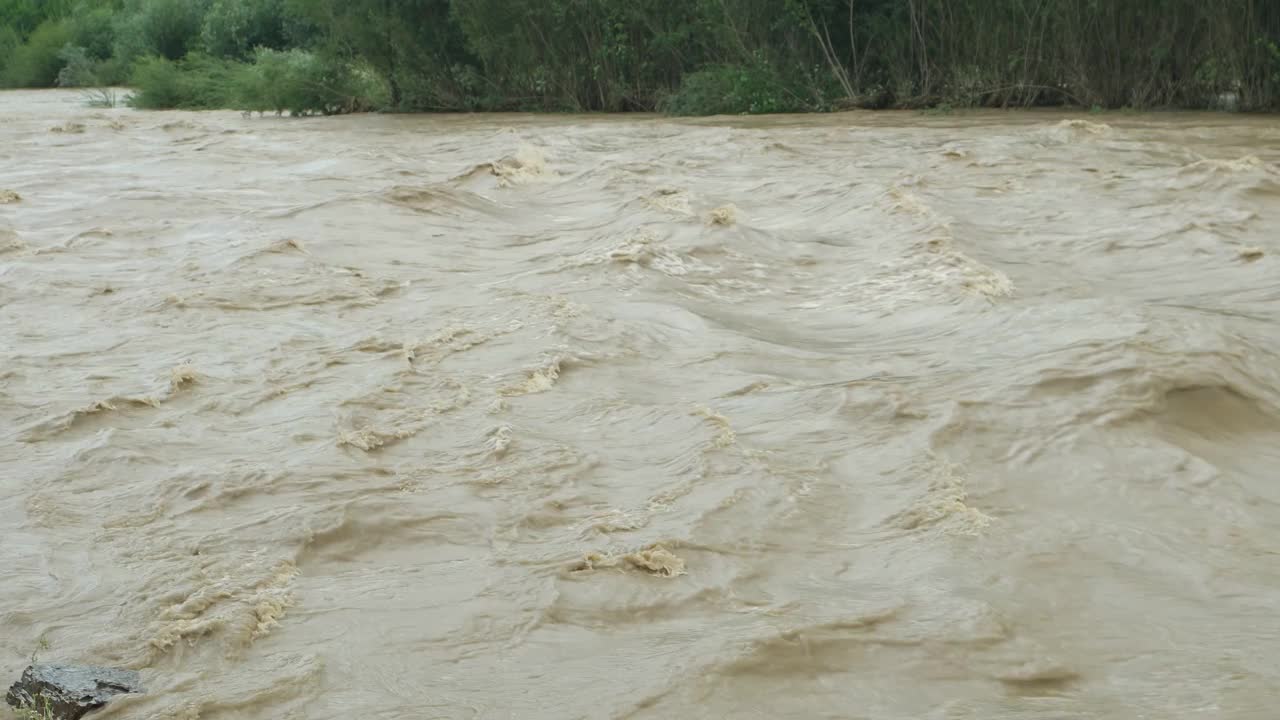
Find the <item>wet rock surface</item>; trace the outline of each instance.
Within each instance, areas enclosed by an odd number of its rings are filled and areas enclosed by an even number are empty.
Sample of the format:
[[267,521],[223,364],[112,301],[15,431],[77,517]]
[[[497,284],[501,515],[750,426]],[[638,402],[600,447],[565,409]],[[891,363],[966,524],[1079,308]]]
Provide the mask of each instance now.
[[105,705],[117,695],[144,692],[138,673],[130,670],[90,666],[47,664],[37,664],[27,667],[19,681],[11,686],[6,696],[7,703],[17,709],[33,709],[56,720],[76,720],[88,713]]

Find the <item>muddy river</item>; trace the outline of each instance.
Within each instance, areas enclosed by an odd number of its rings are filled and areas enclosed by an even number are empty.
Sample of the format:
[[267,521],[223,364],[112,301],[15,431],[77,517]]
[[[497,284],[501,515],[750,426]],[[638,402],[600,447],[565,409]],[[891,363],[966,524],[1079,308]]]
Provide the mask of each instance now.
[[1215,114],[899,113],[681,120],[650,116],[359,116],[303,119],[87,108],[74,91],[0,93],[0,685],[36,658],[139,668],[149,694],[117,701],[97,717],[196,720],[846,718],[885,720],[1273,719],[1280,681],[1280,120]]

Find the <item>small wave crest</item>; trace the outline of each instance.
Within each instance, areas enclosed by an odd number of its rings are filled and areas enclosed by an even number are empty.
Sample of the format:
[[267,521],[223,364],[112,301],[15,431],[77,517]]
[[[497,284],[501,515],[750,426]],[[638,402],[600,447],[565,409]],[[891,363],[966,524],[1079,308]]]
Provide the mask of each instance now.
[[[516,151],[495,161],[480,163],[452,177],[449,182],[457,184],[481,182],[495,177],[497,188],[509,188],[553,177],[558,174],[549,167],[547,153],[543,148],[527,143],[518,146]],[[413,197],[415,193],[410,190],[407,194],[410,202],[419,201],[427,198],[420,193],[418,198]]]
[[710,271],[706,265],[690,255],[678,251],[665,242],[656,232],[648,227],[627,234],[602,248],[595,249],[581,255],[569,262],[570,267],[584,267],[611,264],[655,270],[669,276],[683,276],[691,273]]
[[654,543],[633,551],[618,553],[608,553],[592,552],[587,554],[578,562],[570,566],[570,572],[579,573],[611,569],[636,571],[658,577],[671,578],[686,574],[686,562],[663,543]]
[[736,223],[737,215],[737,210],[735,206],[731,204],[727,204],[713,209],[710,213],[708,219],[708,223],[713,226],[731,226]]
[[28,249],[28,245],[20,238],[16,232],[8,228],[0,227],[0,255],[21,252]]
[[1048,139],[1065,144],[1086,140],[1108,137],[1113,134],[1113,129],[1110,125],[1103,123],[1097,123],[1081,119],[1065,119],[1042,131],[1042,136]]
[[926,487],[922,495],[907,509],[893,516],[889,521],[895,526],[904,530],[918,530],[937,526],[945,532],[966,535],[978,535],[991,525],[993,518],[970,504],[966,477],[957,465],[933,458],[914,466],[916,476],[924,479]]
[[26,442],[38,442],[48,440],[79,426],[91,418],[117,413],[126,412],[131,409],[157,409],[175,397],[186,387],[196,383],[200,377],[192,366],[185,363],[172,368],[165,389],[136,395],[117,395],[104,399],[94,401],[86,405],[43,420],[27,428],[21,439]]
[[215,635],[220,636],[229,653],[236,653],[271,632],[295,603],[294,582],[299,572],[291,561],[281,561],[272,566],[248,572],[250,563],[246,562],[236,576],[213,576],[205,578],[207,582],[161,610],[148,629],[149,661],[153,661],[184,641],[192,644],[199,638]]
[[85,124],[73,121],[67,121],[62,124],[50,128],[49,132],[57,134],[83,134],[86,130]]
[[957,247],[950,225],[936,214],[920,197],[899,185],[893,185],[888,193],[892,210],[919,218],[926,223],[922,230],[926,237],[911,244],[903,261],[902,271],[908,277],[919,275],[928,283],[958,286],[964,290],[988,298],[1008,297],[1014,294],[1015,287],[1007,275],[972,258]]
[[672,187],[663,187],[645,197],[645,202],[650,206],[656,209],[679,216],[688,216],[693,214],[690,198],[686,191]]
[[1232,160],[1212,159],[1201,159],[1179,167],[1166,181],[1168,189],[1183,190],[1229,190],[1280,191],[1280,170],[1252,154]]
[[505,397],[513,397],[543,393],[552,389],[559,380],[566,368],[579,361],[579,357],[565,354],[557,354],[548,357],[542,362],[533,368],[525,371],[522,378],[518,381],[504,386],[499,390],[499,395]]

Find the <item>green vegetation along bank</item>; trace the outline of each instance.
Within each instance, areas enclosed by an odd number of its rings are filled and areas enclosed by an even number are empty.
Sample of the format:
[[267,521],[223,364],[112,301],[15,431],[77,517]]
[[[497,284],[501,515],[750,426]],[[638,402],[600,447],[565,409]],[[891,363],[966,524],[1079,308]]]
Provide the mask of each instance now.
[[1280,2],[1273,0],[659,0],[0,0],[0,85],[8,87],[86,87],[127,84],[137,88],[132,103],[145,108],[232,108],[248,111],[328,114],[371,109],[415,111],[494,110],[587,111],[661,110],[681,114],[819,111],[842,108],[1068,105],[1108,108],[1226,108],[1259,111],[1280,110]]

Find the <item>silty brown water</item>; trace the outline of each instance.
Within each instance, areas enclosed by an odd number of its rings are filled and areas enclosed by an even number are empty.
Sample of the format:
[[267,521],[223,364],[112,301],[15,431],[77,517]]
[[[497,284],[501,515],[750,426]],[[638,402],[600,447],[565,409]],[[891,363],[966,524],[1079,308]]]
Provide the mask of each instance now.
[[151,694],[112,705],[101,718],[875,718],[879,719],[1272,718],[1280,687],[1280,272],[1280,127],[1273,118],[1198,114],[1076,116],[1061,113],[865,114],[683,121],[655,117],[477,116],[286,119],[85,109],[73,92],[0,94],[0,355],[0,676],[16,678],[31,657],[137,667]]

